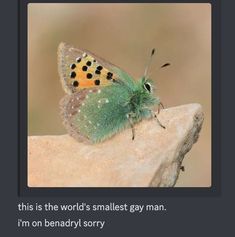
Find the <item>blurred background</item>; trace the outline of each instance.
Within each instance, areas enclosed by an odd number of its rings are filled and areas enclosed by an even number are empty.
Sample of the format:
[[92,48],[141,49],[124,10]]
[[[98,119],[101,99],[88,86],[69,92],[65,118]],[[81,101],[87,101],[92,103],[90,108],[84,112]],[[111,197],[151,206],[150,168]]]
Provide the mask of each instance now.
[[[157,54],[152,65],[152,79],[156,81],[158,94],[166,107],[170,107],[190,103],[201,103],[205,114],[205,121],[198,141],[184,159],[185,172],[181,172],[179,179],[176,186],[181,187],[209,187],[211,183],[211,8],[210,4],[156,4],[93,4],[45,4],[29,3],[28,8],[28,135],[53,135],[66,133],[59,115],[59,100],[65,95],[60,82],[57,67],[57,47],[61,41],[74,45],[79,48],[86,49],[122,68],[135,78],[141,77],[152,48],[157,48]],[[172,66],[158,70],[159,66],[169,61]]]

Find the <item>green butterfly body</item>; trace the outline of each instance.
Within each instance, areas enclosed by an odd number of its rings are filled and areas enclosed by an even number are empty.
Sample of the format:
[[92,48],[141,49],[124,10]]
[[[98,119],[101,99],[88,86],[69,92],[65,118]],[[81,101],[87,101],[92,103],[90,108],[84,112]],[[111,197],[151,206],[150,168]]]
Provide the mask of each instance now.
[[[143,77],[137,81],[115,66],[111,66],[107,74],[111,72],[116,77],[108,84],[105,83],[104,79],[100,78],[100,84],[104,83],[105,85],[87,86],[87,88],[82,88],[67,95],[61,101],[61,112],[65,127],[66,127],[69,133],[79,141],[86,141],[90,143],[96,143],[101,142],[111,137],[124,129],[132,127],[141,120],[153,117],[152,107],[161,103],[158,97],[154,96],[152,89],[151,82]],[[100,61],[98,57],[96,60]]]

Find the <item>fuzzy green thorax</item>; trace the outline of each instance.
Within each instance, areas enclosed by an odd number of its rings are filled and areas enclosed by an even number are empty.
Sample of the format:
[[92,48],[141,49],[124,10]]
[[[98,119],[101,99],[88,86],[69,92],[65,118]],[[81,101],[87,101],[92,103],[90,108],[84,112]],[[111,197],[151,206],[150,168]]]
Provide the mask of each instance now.
[[[153,94],[151,82],[150,80],[146,80],[142,78],[134,83],[136,83],[136,84],[135,88],[132,88],[132,92],[129,101],[128,101],[132,115],[133,119],[137,121],[136,122],[144,118],[147,118],[152,116],[152,112],[151,107],[160,103],[159,99]],[[147,89],[146,87],[147,84]]]

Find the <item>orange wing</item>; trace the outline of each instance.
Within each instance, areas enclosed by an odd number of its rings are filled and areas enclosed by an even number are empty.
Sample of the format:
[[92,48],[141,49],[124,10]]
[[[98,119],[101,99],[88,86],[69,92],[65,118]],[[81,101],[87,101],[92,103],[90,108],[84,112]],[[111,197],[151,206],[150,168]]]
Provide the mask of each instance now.
[[71,94],[85,88],[97,87],[110,85],[114,81],[118,79],[118,75],[111,69],[115,66],[95,56],[90,53],[77,49],[72,46],[68,45],[64,43],[60,43],[58,50],[58,62],[59,72],[62,84],[63,87],[66,93]]

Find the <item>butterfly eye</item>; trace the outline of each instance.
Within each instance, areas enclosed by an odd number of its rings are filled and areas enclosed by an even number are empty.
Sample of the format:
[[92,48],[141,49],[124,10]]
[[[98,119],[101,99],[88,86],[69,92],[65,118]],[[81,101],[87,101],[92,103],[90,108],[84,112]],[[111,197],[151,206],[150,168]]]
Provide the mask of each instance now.
[[144,83],[144,87],[150,94],[152,91],[152,87],[150,83]]

